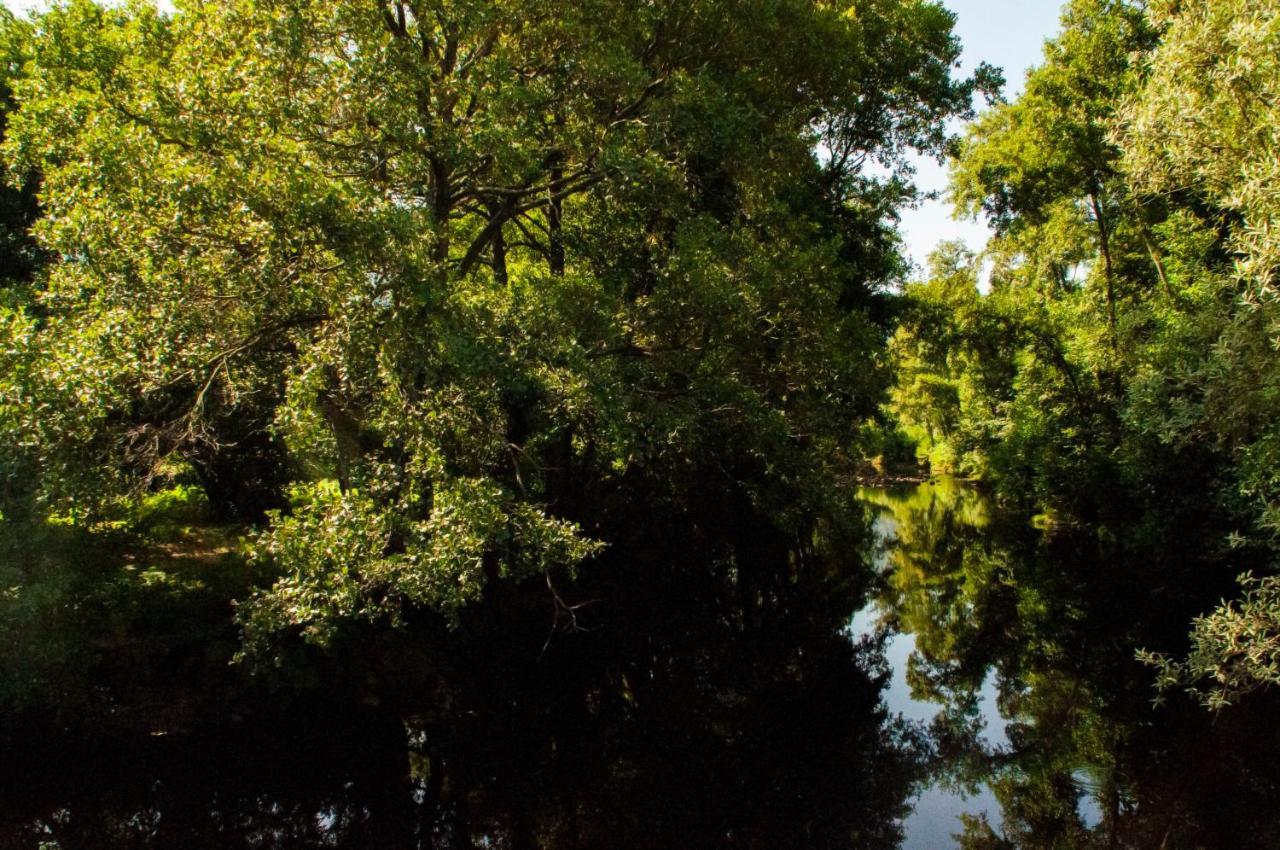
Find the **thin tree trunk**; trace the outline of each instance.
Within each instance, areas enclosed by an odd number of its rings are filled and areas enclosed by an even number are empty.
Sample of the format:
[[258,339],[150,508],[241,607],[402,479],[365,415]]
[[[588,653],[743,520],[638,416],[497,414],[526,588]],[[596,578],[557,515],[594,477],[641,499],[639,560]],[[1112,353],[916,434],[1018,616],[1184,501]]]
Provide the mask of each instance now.
[[563,222],[563,200],[555,196],[555,189],[563,178],[563,170],[558,165],[552,169],[552,183],[551,196],[548,203],[549,257],[549,266],[551,273],[555,276],[563,276],[565,271],[565,249],[562,230]]
[[1116,345],[1117,323],[1116,307],[1114,289],[1114,269],[1110,245],[1110,235],[1103,206],[1098,191],[1092,191],[1089,196],[1099,233],[1100,249],[1103,256],[1106,288],[1106,295],[1108,306],[1108,316],[1112,345]]
[[[560,195],[564,179],[564,153],[556,149],[550,156],[550,180],[548,194],[549,268],[553,276],[563,276],[565,271],[565,248],[563,236],[563,199]],[[566,122],[563,116],[558,114],[555,120],[555,126],[558,137]]]
[[433,158],[431,165],[432,179],[432,196],[433,228],[435,232],[435,245],[433,251],[433,258],[439,266],[441,275],[447,274],[445,268],[450,254],[450,219],[453,203],[451,180],[449,170],[443,161]]
[[[507,286],[509,279],[507,263],[507,249],[502,224],[498,224],[496,231],[493,236],[491,244],[493,273],[495,281],[503,287]],[[491,216],[498,216],[502,214],[501,206],[490,210]]]
[[1170,301],[1180,305],[1181,300],[1173,290],[1158,250],[1154,243],[1145,209],[1140,201],[1135,204],[1138,219],[1140,234],[1145,248],[1152,262],[1164,291]]

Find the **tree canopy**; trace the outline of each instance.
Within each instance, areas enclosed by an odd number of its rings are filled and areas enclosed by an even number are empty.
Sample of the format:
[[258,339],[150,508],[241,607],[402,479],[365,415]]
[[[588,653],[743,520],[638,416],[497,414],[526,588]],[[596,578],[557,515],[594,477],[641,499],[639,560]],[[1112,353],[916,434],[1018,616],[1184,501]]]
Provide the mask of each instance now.
[[33,230],[52,259],[5,326],[16,363],[5,371],[6,392],[21,400],[4,422],[26,474],[4,510],[110,524],[142,493],[192,480],[219,521],[262,527],[253,554],[278,566],[281,579],[242,610],[250,630],[298,627],[320,640],[342,619],[396,617],[405,603],[453,616],[494,578],[563,571],[622,538],[635,493],[677,512],[691,486],[743,489],[767,518],[797,532],[828,509],[830,475],[856,447],[856,424],[873,412],[885,377],[872,363],[882,332],[870,319],[871,305],[898,271],[892,212],[913,195],[908,181],[867,177],[871,160],[903,170],[907,151],[946,152],[946,120],[968,112],[975,89],[995,77],[956,80],[951,13],[920,0],[831,5],[788,0],[681,3],[237,3],[109,6],[74,0],[6,30],[24,56],[4,145],[14,176],[39,180],[42,215]]
[[[406,756],[401,773],[449,846],[469,846],[473,832],[522,846],[596,846],[625,799],[663,818],[690,784],[641,750],[655,729],[726,795],[725,812],[663,826],[701,846],[896,844],[905,802],[929,761],[960,785],[989,780],[1007,810],[1003,837],[981,818],[965,825],[970,846],[1084,846],[1216,817],[1164,815],[1134,799],[1186,801],[1154,776],[1177,758],[1139,755],[1157,715],[1186,738],[1217,721],[1242,730],[1280,678],[1280,240],[1280,0],[1072,0],[1019,98],[1004,101],[996,68],[961,74],[954,15],[938,0],[183,0],[173,3],[61,0],[22,19],[0,11],[0,749],[28,728],[67,730],[88,716],[138,735],[220,726],[249,706],[263,718],[299,699],[379,719],[378,745]],[[923,271],[902,257],[897,215],[923,196],[912,183],[914,155],[950,162],[956,210],[991,226],[985,251],[944,242]],[[872,597],[917,641],[910,684],[945,708],[930,733],[886,712],[883,644],[848,640],[849,616]],[[917,456],[907,478],[954,472],[979,480],[992,501],[946,483],[873,498],[901,531],[893,558],[862,557],[875,529],[851,484],[894,478],[893,453]],[[1008,753],[977,742],[974,701],[992,669],[1013,729]],[[541,779],[561,769],[599,780],[556,801],[540,799]],[[1105,810],[1096,825],[1080,819],[1082,769]],[[835,741],[828,752],[777,714],[809,717]],[[1262,847],[1272,826],[1266,814],[1239,826]],[[773,824],[755,818],[790,793]],[[751,742],[786,741],[785,758]],[[687,703],[676,718],[661,693]]]
[[1190,523],[1203,528],[1203,556],[1224,571],[1254,573],[1262,584],[1247,595],[1248,617],[1229,607],[1199,622],[1190,666],[1164,659],[1162,682],[1199,680],[1213,703],[1274,680],[1273,576],[1276,568],[1277,373],[1272,209],[1276,86],[1274,3],[1141,3],[1076,0],[1065,7],[1062,33],[1048,44],[1020,99],[985,112],[971,125],[952,174],[960,210],[987,218],[996,233],[985,259],[992,269],[989,296],[977,293],[978,261],[944,253],[929,283],[908,287],[906,317],[893,344],[900,367],[889,411],[911,430],[922,408],[949,419],[920,442],[920,452],[941,467],[988,474],[1010,495],[1072,521],[1122,520],[1155,546]]

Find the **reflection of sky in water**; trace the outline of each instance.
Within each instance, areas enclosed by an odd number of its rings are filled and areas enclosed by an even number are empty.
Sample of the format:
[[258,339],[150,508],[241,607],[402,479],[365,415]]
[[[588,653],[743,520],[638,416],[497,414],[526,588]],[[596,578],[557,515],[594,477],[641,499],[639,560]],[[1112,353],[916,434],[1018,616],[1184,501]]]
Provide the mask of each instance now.
[[[993,824],[999,824],[999,808],[993,794],[984,787],[978,795],[968,797],[936,787],[928,787],[922,791],[905,823],[906,840],[903,845],[904,850],[935,850],[957,846],[952,836],[962,829],[959,815],[986,813]],[[913,699],[906,678],[907,662],[915,647],[914,635],[897,633],[885,644],[885,657],[893,672],[885,697],[888,709],[910,720],[928,724],[939,710],[935,703]],[[1006,745],[1005,723],[996,709],[996,691],[994,682],[989,676],[980,693],[980,710],[986,725],[985,733],[988,743],[999,746]],[[849,627],[850,634],[856,637],[875,632],[879,610],[873,605],[854,615]],[[895,522],[883,513],[873,522],[873,532],[882,543],[890,543],[894,538]],[[877,569],[885,568],[885,551],[878,545],[874,562]]]
[[[968,797],[936,787],[927,787],[917,799],[912,812],[905,822],[906,839],[903,845],[904,850],[933,850],[957,846],[951,835],[961,830],[960,815],[986,813],[993,824],[999,824],[999,808],[993,794],[985,788],[977,795]],[[892,678],[884,697],[890,711],[898,713],[910,720],[929,723],[938,711],[937,704],[913,699],[905,676],[908,658],[914,650],[915,640],[911,634],[895,634],[886,644],[885,657],[892,669]],[[995,705],[996,693],[994,682],[989,677],[980,693],[980,709],[986,724],[985,736],[992,745],[1007,745],[1004,720],[999,715]],[[871,633],[876,627],[877,611],[872,607],[857,613],[850,624],[850,633],[857,636]]]
[[[985,814],[992,826],[998,826],[1001,820],[999,806],[992,792],[984,786],[977,795],[967,796],[931,785],[922,790],[904,824],[905,832],[904,850],[944,850],[958,846],[954,835],[962,830],[960,814]],[[936,704],[913,698],[906,677],[908,661],[915,648],[915,636],[909,633],[894,633],[885,644],[885,658],[892,671],[890,683],[885,693],[885,701],[890,711],[900,714],[907,719],[927,724],[934,718],[939,708]],[[984,736],[991,747],[1007,747],[1006,720],[998,712],[996,683],[989,674],[979,694],[979,711],[985,723]],[[896,537],[896,524],[893,517],[881,512],[871,524],[876,539],[873,554],[873,566],[880,573],[888,568],[888,551]],[[879,610],[873,604],[854,615],[847,628],[854,638],[873,633],[878,626]],[[1086,826],[1092,827],[1100,821],[1101,813],[1096,800],[1086,793],[1080,801],[1080,813]],[[1076,777],[1082,787],[1089,787],[1090,780],[1086,772],[1080,771]]]

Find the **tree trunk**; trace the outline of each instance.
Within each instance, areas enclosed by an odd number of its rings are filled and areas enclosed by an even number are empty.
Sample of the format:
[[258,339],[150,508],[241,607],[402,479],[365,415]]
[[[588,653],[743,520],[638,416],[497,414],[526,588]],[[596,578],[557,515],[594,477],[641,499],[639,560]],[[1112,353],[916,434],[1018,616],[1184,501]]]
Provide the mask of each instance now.
[[[550,156],[550,179],[548,193],[549,268],[553,276],[563,276],[565,271],[565,249],[563,237],[563,200],[559,193],[563,190],[564,174],[564,152],[555,149]],[[563,129],[565,122],[563,115],[557,115],[555,121],[557,136]]]
[[[504,236],[503,225],[499,223],[491,239],[492,265],[495,282],[504,287],[508,285],[509,279],[507,260],[507,249]],[[489,208],[491,220],[497,219],[505,213],[500,204]]]
[[1117,323],[1116,306],[1114,290],[1114,269],[1112,256],[1110,248],[1110,235],[1104,210],[1098,191],[1092,191],[1089,196],[1099,234],[1099,243],[1104,263],[1104,270],[1108,308],[1108,318],[1112,345],[1115,346],[1117,341]]

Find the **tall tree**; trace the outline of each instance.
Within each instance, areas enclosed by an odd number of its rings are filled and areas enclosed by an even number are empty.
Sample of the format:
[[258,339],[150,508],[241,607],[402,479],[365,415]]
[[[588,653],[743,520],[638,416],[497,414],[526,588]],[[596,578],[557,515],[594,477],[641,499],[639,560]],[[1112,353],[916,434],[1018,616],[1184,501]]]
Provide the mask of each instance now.
[[[43,448],[44,499],[102,517],[138,489],[190,469],[224,519],[270,523],[260,547],[285,573],[245,616],[267,630],[294,625],[321,639],[344,617],[394,615],[406,602],[453,614],[496,576],[548,573],[585,559],[626,520],[605,496],[643,482],[678,512],[708,483],[750,492],[764,514],[796,531],[836,500],[823,485],[882,384],[869,363],[879,335],[862,308],[894,267],[883,221],[907,190],[864,175],[864,162],[901,163],[906,150],[943,151],[947,117],[967,112],[977,81],[951,78],[958,50],[947,11],[922,0],[827,4],[790,0],[709,0],[695,3],[349,2],[178,4],[175,13],[74,1],[40,15],[6,150],[20,173],[44,173],[42,241],[59,256],[40,302],[49,324],[29,342],[41,403],[16,428]],[[864,232],[876,233],[861,257],[846,246]]]
[[[1096,252],[1099,261],[1093,277],[1105,297],[1105,317],[1113,343],[1116,339],[1118,286],[1117,227],[1130,202],[1118,173],[1119,150],[1109,137],[1112,119],[1122,96],[1135,83],[1130,58],[1154,44],[1154,32],[1146,21],[1141,4],[1118,0],[1075,0],[1064,8],[1062,34],[1046,44],[1044,63],[1028,74],[1025,93],[1014,103],[995,108],[974,124],[954,172],[954,190],[959,207],[971,213],[985,212],[1001,238],[1015,251],[1044,255],[1050,269],[1049,290],[1065,286],[1070,267]],[[1048,237],[1056,233],[1064,236],[1088,234],[1088,243],[1072,245]]]
[[1231,532],[1232,560],[1253,574],[1238,604],[1227,604],[1196,622],[1188,663],[1162,663],[1164,685],[1184,684],[1198,690],[1206,701],[1219,707],[1267,684],[1280,683],[1280,581],[1275,576],[1280,530],[1280,372],[1277,350],[1280,328],[1277,277],[1280,266],[1280,207],[1273,188],[1280,173],[1280,69],[1275,60],[1280,47],[1280,5],[1272,0],[1193,1],[1152,3],[1150,15],[1163,40],[1150,57],[1150,74],[1144,86],[1125,103],[1116,137],[1125,146],[1125,171],[1138,191],[1162,197],[1190,194],[1211,211],[1219,249],[1235,264],[1213,291],[1220,305],[1210,329],[1216,334],[1182,372],[1183,380],[1155,391],[1149,424],[1173,440],[1213,440],[1231,453],[1231,475],[1223,496],[1238,506],[1239,526]]

